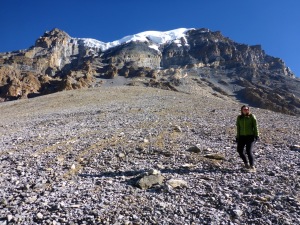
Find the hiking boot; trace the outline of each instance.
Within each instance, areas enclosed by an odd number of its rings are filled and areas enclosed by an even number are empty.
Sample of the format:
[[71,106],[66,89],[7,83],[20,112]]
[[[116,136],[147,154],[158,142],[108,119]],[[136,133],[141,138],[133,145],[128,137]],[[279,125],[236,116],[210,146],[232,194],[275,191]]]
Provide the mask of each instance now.
[[250,169],[250,165],[247,163],[244,165],[245,169]]
[[249,168],[249,172],[256,172],[256,168],[254,166],[250,166]]

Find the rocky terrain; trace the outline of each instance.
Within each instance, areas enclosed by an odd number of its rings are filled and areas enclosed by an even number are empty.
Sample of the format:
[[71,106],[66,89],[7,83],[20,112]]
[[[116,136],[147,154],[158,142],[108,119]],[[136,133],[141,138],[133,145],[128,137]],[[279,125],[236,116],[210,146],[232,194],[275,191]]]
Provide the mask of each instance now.
[[261,137],[255,148],[257,173],[251,173],[244,169],[236,151],[235,134],[235,120],[241,104],[231,100],[231,98],[213,93],[208,88],[194,94],[148,87],[124,86],[111,86],[60,92],[36,98],[0,103],[0,175],[0,224],[168,224],[300,224],[300,159],[299,155],[300,125],[299,117],[277,113],[258,108],[251,109],[258,119]]
[[197,91],[201,87],[211,87],[215,93],[228,96],[247,103],[253,106],[293,115],[300,115],[300,81],[286,65],[283,60],[266,54],[260,45],[250,45],[238,43],[224,36],[218,31],[211,31],[207,29],[188,29],[182,28],[165,32],[145,32],[125,37],[119,40],[107,43],[92,39],[71,37],[63,31],[56,28],[46,32],[36,40],[35,44],[27,49],[12,52],[0,53],[0,101],[6,101],[39,96],[60,91],[102,86],[107,82],[114,82],[117,77],[126,78],[125,84],[136,85],[130,79],[139,78],[138,85],[155,87],[172,90],[186,89],[185,84],[181,82],[181,78],[185,77],[189,84],[189,88]]

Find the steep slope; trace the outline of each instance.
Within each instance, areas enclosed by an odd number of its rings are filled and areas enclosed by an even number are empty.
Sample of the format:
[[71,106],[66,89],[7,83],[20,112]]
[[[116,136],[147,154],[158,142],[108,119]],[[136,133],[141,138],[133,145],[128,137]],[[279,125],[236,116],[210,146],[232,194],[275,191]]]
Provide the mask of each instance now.
[[[223,100],[206,92],[202,94],[189,94],[151,88],[123,86],[121,87],[104,87],[67,91],[45,96],[0,104],[1,115],[0,120],[0,224],[7,224],[193,224],[299,224],[300,197],[299,146],[300,120],[296,117],[254,108],[250,108],[258,119],[261,138],[254,150],[257,172],[249,173],[242,169],[242,161],[236,152],[235,133],[235,120],[239,112],[240,104],[229,100]],[[146,190],[141,190],[135,183],[151,169],[155,179],[154,173],[164,177],[164,181]],[[169,185],[175,181],[182,185],[175,188]],[[198,148],[196,152],[189,151],[195,144]]]
[[59,91],[98,86],[118,76],[126,77],[131,85],[140,85],[157,87],[186,92],[199,92],[203,88],[210,88],[212,93],[229,96],[258,107],[265,108],[294,115],[300,113],[300,82],[281,59],[267,55],[259,45],[253,46],[237,43],[224,36],[219,32],[213,32],[207,29],[191,29],[182,28],[164,32],[148,31],[133,35],[127,36],[119,40],[107,43],[92,39],[82,38],[73,38],[63,31],[57,29],[47,32],[36,41],[35,45],[28,49],[0,54],[0,97],[2,101],[35,96],[52,93]]

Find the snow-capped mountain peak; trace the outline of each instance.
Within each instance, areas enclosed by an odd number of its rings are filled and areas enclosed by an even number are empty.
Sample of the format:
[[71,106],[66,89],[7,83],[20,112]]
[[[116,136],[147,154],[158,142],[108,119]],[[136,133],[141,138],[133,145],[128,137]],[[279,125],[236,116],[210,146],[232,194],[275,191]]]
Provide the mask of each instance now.
[[101,51],[105,51],[113,47],[115,47],[122,44],[127,43],[134,41],[145,42],[151,42],[151,45],[149,47],[153,48],[157,50],[160,45],[168,43],[179,39],[183,37],[185,37],[187,31],[195,29],[193,28],[179,28],[172,30],[163,32],[157,31],[147,31],[127,36],[115,41],[109,42],[106,43],[101,41],[89,38],[73,38],[72,41],[76,42],[80,45],[83,45],[90,48],[101,49]]

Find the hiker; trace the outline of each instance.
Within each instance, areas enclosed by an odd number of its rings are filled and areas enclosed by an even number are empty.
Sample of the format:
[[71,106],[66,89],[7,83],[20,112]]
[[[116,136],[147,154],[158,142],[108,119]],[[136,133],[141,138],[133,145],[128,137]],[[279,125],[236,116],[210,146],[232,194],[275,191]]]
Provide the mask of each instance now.
[[[236,121],[237,131],[236,139],[237,145],[237,150],[239,154],[239,155],[243,161],[246,169],[248,169],[254,172],[256,171],[254,164],[253,149],[254,145],[259,139],[259,133],[257,121],[255,115],[251,114],[249,107],[245,105],[244,104],[241,108],[241,115],[238,116]],[[246,145],[246,153],[248,157],[248,160],[245,154],[244,148]]]

